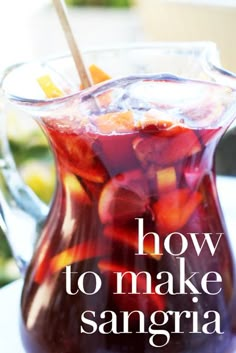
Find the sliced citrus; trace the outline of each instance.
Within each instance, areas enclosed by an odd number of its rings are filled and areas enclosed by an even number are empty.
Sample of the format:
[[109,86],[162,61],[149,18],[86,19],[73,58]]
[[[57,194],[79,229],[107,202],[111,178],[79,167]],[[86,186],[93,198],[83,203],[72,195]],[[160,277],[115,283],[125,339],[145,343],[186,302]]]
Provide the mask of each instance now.
[[100,257],[105,255],[106,254],[106,250],[104,246],[99,246],[97,242],[90,241],[82,243],[81,243],[65,250],[58,254],[54,256],[51,260],[49,266],[51,274],[59,271],[63,269],[67,266],[72,264],[76,262],[87,260],[96,257]]
[[67,192],[71,194],[72,194],[73,199],[86,204],[91,204],[91,200],[78,179],[74,174],[66,173],[63,177],[63,182]]
[[84,135],[82,131],[78,133],[61,129],[60,131],[55,123],[55,127],[53,126],[47,127],[47,130],[50,136],[52,144],[55,149],[57,156],[61,160],[60,165],[65,166],[68,171],[82,177],[87,180],[98,183],[103,183],[107,177],[107,173],[104,167],[94,151],[93,150],[93,146],[96,140],[96,137],[85,134]]
[[148,200],[147,187],[144,176],[141,171],[137,170],[121,174],[111,179],[105,186],[101,194],[99,201],[98,209],[100,218],[102,223],[109,223],[115,221],[125,221],[130,220],[142,215],[147,210]]
[[96,84],[106,81],[112,78],[104,71],[101,68],[94,64],[92,64],[89,68],[90,73],[92,78],[93,83]]
[[187,222],[201,202],[202,200],[202,195],[198,191],[192,192],[186,188],[184,189],[178,189],[165,194],[161,196],[157,202],[153,205],[153,209],[155,216],[157,228],[163,232],[164,230],[167,235],[168,232],[177,231],[183,227]]
[[39,77],[37,80],[40,86],[44,92],[47,98],[56,98],[60,97],[64,95],[62,91],[57,87],[50,76],[51,75],[46,75]]
[[120,112],[108,113],[103,115],[97,116],[94,120],[95,123],[100,133],[106,134],[119,133],[132,132],[134,129],[134,117],[132,112],[130,111],[124,111]]

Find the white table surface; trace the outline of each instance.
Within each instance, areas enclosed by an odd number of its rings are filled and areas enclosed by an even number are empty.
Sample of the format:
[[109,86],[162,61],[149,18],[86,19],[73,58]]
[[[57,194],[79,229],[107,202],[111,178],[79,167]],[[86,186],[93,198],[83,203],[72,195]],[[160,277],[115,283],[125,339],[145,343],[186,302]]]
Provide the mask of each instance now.
[[[19,280],[7,286],[6,286],[0,290],[0,353],[25,353],[21,343],[19,332],[18,323],[19,309],[20,295],[23,281]],[[224,213],[231,240],[233,242],[234,233],[236,232],[236,209],[235,205],[236,195],[236,178],[226,177],[218,177],[217,181],[221,203]]]

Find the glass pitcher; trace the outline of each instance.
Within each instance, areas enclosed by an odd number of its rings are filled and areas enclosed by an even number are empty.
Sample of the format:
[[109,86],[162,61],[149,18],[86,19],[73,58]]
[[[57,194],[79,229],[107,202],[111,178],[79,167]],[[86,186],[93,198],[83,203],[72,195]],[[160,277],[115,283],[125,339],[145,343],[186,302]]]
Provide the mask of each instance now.
[[[197,353],[231,353],[234,349],[235,266],[234,260],[217,195],[214,170],[214,154],[217,143],[236,116],[236,77],[220,67],[217,49],[213,43],[156,43],[151,45],[88,51],[84,53],[86,65],[95,64],[113,78],[82,91],[71,57],[67,56],[43,61],[16,65],[5,72],[1,80],[2,102],[1,125],[1,212],[0,224],[7,235],[15,257],[25,277],[21,303],[21,335],[27,353],[150,353],[154,352]],[[47,207],[23,184],[16,170],[5,135],[4,118],[12,108],[20,116],[30,115],[37,121],[47,137],[54,154],[57,173],[57,185],[51,205]],[[36,80],[45,74],[49,75],[63,93],[62,97],[46,99]]]

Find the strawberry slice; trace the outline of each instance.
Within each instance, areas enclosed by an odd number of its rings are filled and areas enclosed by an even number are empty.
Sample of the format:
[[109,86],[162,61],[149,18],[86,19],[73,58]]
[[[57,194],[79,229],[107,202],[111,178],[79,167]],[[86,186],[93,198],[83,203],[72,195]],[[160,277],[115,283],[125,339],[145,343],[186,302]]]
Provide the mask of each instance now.
[[[107,225],[104,229],[104,234],[106,237],[119,242],[123,243],[123,245],[127,245],[132,248],[133,248],[135,252],[138,252],[138,238],[137,229],[135,229],[125,226],[127,227],[117,226]],[[144,241],[144,253],[147,254],[153,258],[157,260],[160,260],[161,256],[160,254],[154,254],[155,245],[154,242],[154,238],[150,236],[151,237],[147,237]]]
[[134,129],[134,117],[132,112],[130,111],[121,111],[123,112],[106,113],[108,114],[101,115],[94,118],[94,122],[96,125],[100,133],[104,134],[121,133],[132,132]]
[[181,133],[175,134],[171,136],[167,136],[166,138],[158,133],[154,136],[141,138],[140,137],[134,140],[133,147],[137,157],[139,159],[143,166],[145,166],[151,163],[164,166],[175,163],[182,159],[193,155],[201,150],[201,145],[196,135],[192,130],[188,129],[184,129]]
[[158,229],[162,232],[168,233],[173,231],[177,231],[183,227],[187,222],[201,202],[202,200],[202,194],[196,191],[191,193],[189,189],[185,188],[186,189],[178,189],[165,194],[161,196],[157,202],[153,205],[153,209],[155,216],[156,222]]
[[[159,295],[155,293],[155,289],[152,285],[152,294],[145,294],[147,290],[147,285],[145,277],[142,275],[137,276],[137,291],[141,294],[131,294],[132,286],[132,278],[130,274],[126,274],[123,278],[122,285],[122,291],[128,294],[114,294],[113,297],[116,303],[120,310],[127,310],[129,311],[140,310],[144,312],[150,311],[151,312],[157,310],[165,310],[165,300],[164,296]],[[104,260],[101,260],[97,263],[100,270],[104,275],[109,276],[112,288],[112,292],[115,293],[117,289],[116,276],[115,272],[120,272],[123,274],[128,271],[131,271],[138,275],[138,272],[121,265]]]
[[102,223],[110,223],[114,221],[125,221],[133,219],[140,216],[145,213],[148,205],[147,187],[143,173],[139,170],[133,170],[128,172],[118,175],[111,179],[105,186],[101,194],[99,201],[98,210],[100,218]]

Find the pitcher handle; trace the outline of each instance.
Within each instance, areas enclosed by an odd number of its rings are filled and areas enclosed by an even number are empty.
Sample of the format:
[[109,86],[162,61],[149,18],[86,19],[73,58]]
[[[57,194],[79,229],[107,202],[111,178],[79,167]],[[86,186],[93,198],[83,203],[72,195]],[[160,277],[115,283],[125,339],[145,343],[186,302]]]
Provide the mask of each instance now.
[[18,171],[13,157],[11,153],[7,137],[6,128],[6,117],[4,113],[4,102],[3,98],[0,98],[0,169],[0,227],[7,238],[18,266],[22,274],[24,274],[27,267],[32,256],[40,231],[48,213],[48,206],[42,202],[24,182],[21,177]]

